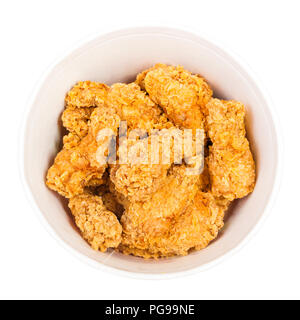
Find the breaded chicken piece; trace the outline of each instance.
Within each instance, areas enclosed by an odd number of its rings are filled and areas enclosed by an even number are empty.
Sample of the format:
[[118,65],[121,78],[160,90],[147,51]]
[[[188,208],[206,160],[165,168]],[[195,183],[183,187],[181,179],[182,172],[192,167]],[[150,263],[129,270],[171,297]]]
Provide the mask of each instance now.
[[123,228],[122,246],[131,247],[144,250],[160,250],[161,241],[171,230],[175,219],[181,214],[193,199],[198,190],[199,176],[186,175],[186,165],[176,166],[158,190],[152,195],[148,201],[144,202],[131,202],[125,211],[121,219],[121,223]]
[[[89,161],[85,158],[85,154],[81,152],[83,145],[82,145],[69,149],[63,148],[57,155],[53,164],[48,171],[46,179],[47,186],[51,189],[57,192],[66,198],[70,198],[76,195],[83,193],[85,187],[89,186],[89,182],[95,179],[101,179],[105,170],[105,166],[99,167],[91,167]],[[94,144],[95,148],[96,151],[96,144]]]
[[86,108],[88,107],[82,108],[67,107],[63,113],[62,116],[62,122],[64,127],[70,132],[75,134],[79,137],[82,138],[88,134],[89,126],[88,127],[88,122],[92,113],[95,108],[94,107]]
[[[144,134],[151,134],[152,129],[164,129],[174,127],[160,108],[152,101],[149,98],[144,91],[142,91],[138,85],[134,83],[128,84],[123,84],[119,83],[112,86],[108,94],[107,101],[108,106],[115,108],[122,121],[127,121],[128,130],[129,134],[134,129],[140,129],[145,130]],[[144,200],[152,193],[156,191],[161,182],[160,181],[166,177],[167,171],[170,165],[166,166],[158,164],[120,164],[111,166],[110,175],[117,191],[122,194],[131,201],[139,201]],[[142,142],[134,141],[135,148]]]
[[46,182],[49,188],[58,192],[65,197],[70,198],[76,195],[83,193],[85,187],[89,186],[89,182],[95,185],[95,181],[101,182],[102,176],[107,166],[108,165],[99,163],[98,158],[98,148],[107,145],[111,139],[111,137],[106,137],[106,140],[97,141],[97,134],[102,129],[111,128],[114,133],[117,133],[117,129],[119,125],[120,119],[111,108],[107,108],[104,105],[95,109],[91,116],[89,131],[88,135],[86,136],[77,144],[73,140],[74,146],[71,146],[67,139],[65,139],[65,146],[57,155],[52,166],[48,171]]
[[235,199],[244,197],[253,191],[255,183],[255,166],[251,152],[247,143],[245,143],[245,149],[238,151],[230,146],[225,149],[214,145],[210,147],[209,165],[210,177],[212,189],[212,193],[217,196],[223,196],[231,201]]
[[177,255],[187,255],[191,249],[200,250],[204,248],[213,240],[217,237],[219,230],[224,226],[223,218],[229,204],[228,200],[221,200],[215,199],[211,193],[206,193],[198,191],[193,199],[182,213],[170,222],[169,232],[162,233],[157,239],[153,239],[155,245],[143,248],[142,246],[136,247],[130,243],[126,243],[123,241],[119,248],[119,250],[126,254],[132,254],[146,258],[152,258],[167,257]]
[[[80,82],[74,86],[66,96],[66,101],[67,107],[62,116],[63,125],[71,132],[63,138],[63,149],[57,156],[54,164],[49,170],[47,176],[47,183],[50,188],[57,191],[64,196],[69,197],[82,193],[86,186],[91,186],[102,183],[102,175],[105,169],[104,165],[99,167],[95,159],[90,156],[95,155],[98,145],[95,138],[95,130],[103,128],[110,124],[113,116],[104,105],[108,89],[107,85],[88,81]],[[104,109],[106,109],[102,118],[102,114]],[[90,119],[92,119],[91,125],[89,126]],[[99,108],[93,108],[96,104]]]
[[[126,153],[128,162],[124,164],[121,163],[111,166],[110,173],[110,178],[114,185],[115,189],[131,202],[142,201],[146,201],[155,192],[156,192],[166,177],[169,169],[174,163],[181,164],[183,161],[183,145],[179,149],[177,144],[175,147],[175,141],[183,144],[183,140],[177,141],[178,134],[181,134],[180,130],[173,128],[174,129],[160,131],[152,134],[150,137],[138,140],[129,139],[128,138],[125,151],[122,144],[121,144],[118,151],[119,159],[121,159],[120,153]],[[140,159],[140,162],[134,163],[137,158],[136,156],[140,151],[144,153],[146,157]],[[145,160],[145,163],[141,161]]]
[[244,121],[245,113],[244,105],[239,102],[233,101],[227,101],[216,99],[212,99],[207,105],[208,116],[207,121],[208,135],[212,142],[209,153],[209,163],[208,161],[212,192],[217,197],[222,196],[232,201],[237,198],[241,198],[253,191],[255,182],[255,166],[248,141],[245,135],[246,133]]
[[66,108],[62,115],[62,122],[64,127],[69,131],[73,133],[82,138],[88,134],[88,122],[92,113],[96,107],[103,106],[104,102],[105,103],[109,87],[104,84],[95,82],[87,81],[82,82],[78,82],[67,94],[65,100]]
[[[171,156],[169,164],[162,164],[159,158],[159,163],[151,163],[151,137],[139,140],[127,140],[127,150],[123,150],[122,144],[119,148],[118,153],[120,160],[120,153],[122,152],[127,154],[128,163],[112,165],[110,169],[110,178],[114,185],[115,190],[130,201],[146,201],[159,187],[164,179],[166,178],[168,169],[171,167]],[[140,161],[140,163],[132,163],[136,159],[135,154],[139,154],[140,150],[146,154],[145,164]],[[160,157],[162,150],[158,150]],[[158,147],[162,149],[160,142]]]
[[144,91],[142,91],[138,85],[134,83],[127,84],[117,83],[112,86],[107,97],[107,102],[108,106],[115,109],[122,121],[127,121],[127,125],[129,129],[141,129],[149,132],[153,129],[167,128],[172,126],[160,108],[148,97]]
[[151,195],[154,192],[158,189],[164,179],[166,178],[167,174],[168,167],[154,164],[155,165],[124,165],[112,166],[110,173],[110,177],[115,186],[115,189],[130,201],[144,201],[148,199]]
[[241,148],[245,142],[246,138],[245,137],[246,133],[244,120],[245,118],[245,108],[243,104],[237,101],[229,100],[230,101],[220,100],[215,98],[211,99],[207,106],[208,115],[206,119],[208,132],[208,135],[211,140],[213,144],[216,144],[220,147],[226,147],[230,145],[237,150]]
[[75,219],[75,222],[81,232],[83,237],[91,246],[95,250],[99,250],[105,252],[109,248],[114,248],[118,246],[121,241],[122,227],[114,213],[107,210],[100,197],[87,194],[83,194],[71,198],[68,205]]
[[102,83],[95,82],[89,81],[81,81],[76,84],[67,94],[65,100],[66,105],[70,107],[77,108],[85,108],[102,106],[104,104],[109,88],[108,86]]
[[135,83],[136,83],[140,86],[142,90],[146,90],[145,87],[145,81],[144,81],[147,74],[151,71],[158,69],[163,69],[167,71],[171,69],[172,67],[165,64],[159,63],[158,63],[154,65],[154,66],[143,71],[137,75]]
[[204,79],[185,70],[180,66],[175,67],[171,66],[160,66],[149,71],[146,75],[143,81],[146,90],[152,100],[163,108],[169,118],[173,123],[181,128],[198,129],[202,129],[204,120],[201,108],[203,108],[212,96],[212,91]]
[[189,206],[181,216],[177,220],[172,234],[168,240],[170,250],[173,249],[175,254],[186,255],[190,249],[194,248],[194,249],[199,250],[203,249],[213,240],[217,237],[219,231],[224,225],[223,219],[229,204],[229,201],[215,199],[211,193],[204,193],[199,191]]

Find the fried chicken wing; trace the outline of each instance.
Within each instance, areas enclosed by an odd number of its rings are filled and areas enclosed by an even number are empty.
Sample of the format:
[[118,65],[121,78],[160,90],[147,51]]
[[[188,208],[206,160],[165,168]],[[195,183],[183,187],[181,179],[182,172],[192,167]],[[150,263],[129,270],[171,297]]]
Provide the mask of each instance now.
[[178,167],[175,167],[159,189],[145,202],[130,202],[123,215],[121,221],[123,228],[123,232],[122,245],[142,249],[158,250],[156,246],[160,246],[162,238],[169,233],[174,221],[188,205],[192,200],[197,192],[199,181],[199,176],[186,175],[186,166],[182,165]]
[[[133,233],[130,230],[130,235],[127,239],[127,226],[125,223],[127,216],[125,215],[122,219],[125,235],[119,248],[119,250],[126,254],[132,254],[146,258],[150,258],[167,257],[177,255],[187,255],[190,249],[200,250],[204,248],[213,240],[217,237],[219,230],[224,226],[223,218],[229,204],[228,199],[221,200],[214,198],[212,194],[198,191],[195,196],[188,204],[182,213],[166,220],[162,218],[155,220],[151,216],[154,226],[160,225],[160,229],[153,227],[147,231],[139,229]],[[149,227],[151,225],[146,214],[143,223]]]
[[168,240],[170,250],[174,250],[175,255],[176,254],[186,255],[190,249],[200,250],[204,248],[213,240],[217,237],[219,230],[223,227],[224,223],[223,221],[225,212],[229,206],[229,201],[215,199],[211,193],[206,193],[198,191],[194,199],[185,211],[177,220],[172,233]]
[[69,207],[75,219],[75,222],[81,232],[83,237],[91,246],[95,250],[99,250],[104,252],[109,248],[114,248],[118,246],[121,241],[122,227],[114,213],[107,210],[100,197],[83,193],[82,195],[76,196],[70,199],[69,203]]
[[137,78],[144,87],[152,100],[163,108],[170,120],[181,128],[198,129],[203,128],[203,115],[201,110],[209,100],[212,94],[212,91],[204,79],[185,70],[180,66],[175,67],[158,65],[148,72],[143,79],[144,74]]
[[62,195],[68,198],[83,193],[85,187],[89,186],[89,183],[97,181],[101,182],[102,176],[107,166],[108,165],[99,163],[97,155],[100,146],[104,146],[107,145],[112,137],[108,136],[107,135],[106,140],[97,141],[97,134],[102,129],[111,128],[116,134],[120,119],[113,110],[104,106],[95,109],[91,116],[91,120],[88,135],[78,142],[72,135],[65,139],[65,146],[57,155],[52,166],[48,171],[46,182],[49,188],[58,192]]
[[219,230],[224,226],[223,218],[229,204],[229,200],[221,200],[215,199],[211,193],[206,193],[198,191],[195,196],[182,213],[169,222],[169,232],[161,233],[158,237],[151,239],[153,245],[144,247],[124,241],[120,245],[119,250],[126,254],[132,254],[146,258],[152,258],[167,257],[177,255],[187,255],[191,249],[200,250],[204,248],[213,240],[217,237]]
[[56,191],[63,196],[69,198],[84,192],[84,188],[88,186],[90,181],[94,179],[101,179],[103,174],[105,170],[105,167],[95,168],[89,166],[89,161],[80,153],[80,146],[69,149],[62,149],[58,154],[55,159],[53,164],[48,171],[46,181],[48,187],[53,190]]
[[253,191],[255,180],[255,166],[247,138],[244,124],[245,110],[243,104],[235,101],[227,101],[216,99],[212,99],[207,105],[208,114],[207,121],[208,134],[212,142],[209,153],[209,163],[208,163],[212,189],[213,194],[217,196],[223,196],[229,200],[233,200],[237,198],[241,198]]

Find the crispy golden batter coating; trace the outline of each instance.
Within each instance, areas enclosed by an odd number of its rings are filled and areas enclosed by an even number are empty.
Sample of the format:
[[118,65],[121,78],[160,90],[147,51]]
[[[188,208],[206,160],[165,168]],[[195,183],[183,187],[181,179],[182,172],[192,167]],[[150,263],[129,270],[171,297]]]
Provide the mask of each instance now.
[[[229,201],[220,201],[214,198],[211,193],[204,193],[199,191],[196,195],[192,202],[183,214],[179,218],[176,222],[175,231],[171,237],[172,246],[178,251],[182,250],[182,254],[187,254],[191,248],[198,250],[205,248],[209,243],[217,237],[219,230],[224,226],[223,218],[229,204]],[[182,241],[178,241],[179,238]]]
[[[156,192],[166,178],[168,171],[174,163],[179,164],[183,163],[183,151],[184,149],[183,140],[180,140],[181,148],[177,148],[179,144],[177,138],[181,131],[175,128],[168,130],[164,130],[156,133],[152,133],[151,137],[137,140],[133,139],[127,139],[126,148],[126,152],[124,150],[123,144],[119,145],[118,154],[120,160],[120,153],[125,152],[130,162],[125,164],[120,163],[111,166],[110,173],[110,178],[117,192],[120,193],[131,202],[142,201],[146,201],[155,192]],[[135,164],[136,156],[140,151],[144,152],[146,158],[141,158],[139,162]],[[195,149],[190,151],[192,157],[196,158]],[[202,153],[198,156],[201,163]],[[142,160],[148,161],[144,164]],[[177,141],[177,146],[174,145]]]
[[79,108],[94,107],[103,105],[105,101],[109,87],[104,84],[96,82],[88,81],[81,81],[76,84],[68,93],[65,99],[66,105]]
[[[108,106],[115,108],[122,121],[127,121],[128,130],[139,129],[145,130],[149,135],[153,129],[171,128],[173,125],[162,111],[140,88],[136,83],[129,84],[114,84],[108,94],[107,101]],[[145,200],[150,194],[157,190],[161,180],[166,177],[167,171],[170,166],[165,166],[158,164],[138,164],[134,165],[130,164],[119,164],[111,167],[110,176],[115,186],[116,191],[133,201]],[[137,140],[134,145],[141,144]]]
[[116,110],[122,121],[127,121],[128,129],[141,129],[149,132],[153,129],[157,128],[158,129],[173,126],[168,121],[165,115],[163,115],[162,110],[142,91],[136,83],[126,84],[117,83],[112,86],[107,97],[107,105]]
[[205,192],[209,192],[210,190],[210,177],[208,165],[209,157],[205,157],[204,162],[202,173],[200,175],[200,182],[199,187],[200,191]]
[[198,191],[193,199],[182,214],[170,221],[169,222],[169,232],[162,233],[155,239],[150,239],[156,244],[154,245],[143,248],[124,241],[120,245],[119,250],[126,254],[131,254],[147,258],[152,258],[167,257],[177,255],[187,255],[191,249],[200,250],[204,248],[213,240],[217,237],[219,230],[224,226],[223,218],[229,204],[229,200],[219,200],[214,198],[211,193],[205,193]]
[[100,197],[87,194],[83,194],[78,196],[71,198],[69,202],[69,207],[75,219],[76,224],[80,230],[84,239],[89,243],[94,250],[98,250],[105,252],[109,248],[115,248],[120,244],[121,240],[122,228],[115,214],[107,210]]
[[223,196],[231,201],[235,199],[244,197],[253,191],[255,183],[255,166],[251,152],[249,148],[245,148],[245,150],[238,151],[230,147],[224,148],[219,148],[213,145],[210,149],[209,164],[209,169],[213,195]]
[[213,194],[217,196],[223,196],[229,200],[233,200],[237,198],[241,198],[252,192],[255,184],[255,164],[250,149],[248,140],[245,136],[246,132],[244,123],[245,111],[243,104],[235,101],[222,101],[218,99],[212,99],[207,105],[208,114],[207,119],[208,134],[213,144],[209,150],[209,170],[212,189]]
[[131,247],[135,247],[139,249],[156,251],[160,250],[161,239],[168,233],[172,227],[174,219],[179,216],[196,194],[198,189],[199,180],[199,176],[186,175],[186,166],[176,166],[170,174],[164,181],[160,188],[154,193],[148,201],[144,202],[130,202],[123,215],[121,221],[123,228],[123,232],[122,245]]
[[154,192],[158,189],[163,179],[166,178],[167,172],[167,167],[160,165],[153,164],[155,165],[120,165],[112,167],[110,173],[110,177],[115,186],[115,188],[118,192],[122,194],[131,201],[144,201],[148,199],[151,195]]
[[103,107],[104,103],[105,103],[109,87],[101,83],[94,82],[88,81],[79,82],[70,90],[66,96],[65,100],[66,104],[66,108],[62,115],[62,121],[63,125],[66,129],[72,133],[76,134],[78,137],[82,138],[88,134],[89,128],[88,122],[89,122],[92,113],[96,107]]
[[211,99],[207,106],[208,114],[206,119],[207,123],[208,135],[211,140],[213,144],[216,144],[220,147],[226,147],[229,145],[238,150],[244,143],[246,139],[245,136],[246,133],[244,121],[245,115],[245,109],[243,104],[239,102],[232,100],[228,101],[216,99]]
[[[147,138],[139,140],[132,140],[128,139],[126,144],[127,150],[127,156],[130,160],[128,164],[118,164],[111,166],[110,173],[110,178],[114,185],[116,191],[132,202],[141,201],[146,201],[160,186],[167,175],[169,169],[174,161],[174,155],[173,150],[170,150],[170,161],[165,164],[162,161],[163,153],[165,156],[166,150],[162,145],[162,137],[158,136],[156,152],[159,158],[157,162],[151,159],[151,138]],[[141,150],[147,155],[146,160],[150,163],[142,163],[142,160],[135,165],[132,160],[136,160],[135,154],[139,154]],[[119,147],[118,156],[121,152],[125,152],[123,146]]]
[[70,133],[64,136],[63,139],[63,147],[66,149],[70,149],[76,146],[80,143],[81,138],[77,135],[71,132]]
[[[70,198],[76,195],[83,193],[85,187],[89,186],[89,182],[94,186],[96,181],[102,182],[101,178],[107,166],[106,164],[100,164],[97,157],[97,152],[100,145],[105,145],[108,143],[109,137],[105,140],[97,141],[96,138],[98,132],[103,128],[111,128],[116,134],[120,119],[113,110],[104,106],[95,109],[92,115],[88,135],[83,138],[78,144],[74,143],[74,140],[70,143],[69,139],[65,139],[66,146],[57,155],[51,168],[48,170],[46,182],[49,188],[58,192],[65,197]],[[71,146],[73,142],[75,146]]]
[[[146,75],[143,81],[145,88],[151,99],[162,107],[171,121],[175,124],[182,128],[199,129],[203,128],[203,115],[201,110],[209,100],[212,94],[212,91],[204,79],[184,70],[181,66],[176,67],[160,65],[149,71]],[[140,76],[137,81],[141,81],[142,76]]]
[[168,177],[165,185],[160,190],[155,193],[149,201],[142,203],[131,203],[129,207],[125,212],[121,220],[123,231],[122,243],[118,249],[124,253],[137,255],[146,258],[151,258],[166,257],[176,255],[186,255],[192,247],[197,250],[205,248],[210,242],[217,237],[219,231],[223,226],[223,219],[225,211],[229,205],[229,201],[225,199],[221,200],[214,198],[212,194],[203,192],[199,190],[199,177],[195,176],[186,176],[182,167],[176,167],[173,174]]
[[135,82],[140,86],[142,90],[146,90],[145,87],[145,81],[144,81],[146,76],[148,72],[158,69],[166,69],[164,70],[169,71],[167,70],[173,67],[165,64],[157,63],[152,67],[143,71],[137,75],[136,80]]
[[70,198],[76,195],[80,194],[84,192],[84,188],[88,186],[90,181],[94,179],[101,179],[103,174],[105,170],[105,166],[98,168],[89,166],[89,162],[81,152],[81,146],[79,146],[69,149],[62,149],[58,154],[55,159],[53,164],[48,171],[47,176],[47,180],[46,182],[48,187],[53,190],[56,191],[66,198]]
[[81,108],[67,107],[63,113],[62,116],[62,122],[64,127],[69,131],[75,134],[79,137],[81,138],[87,135],[89,129],[88,122],[92,113],[94,109],[93,107],[87,108]]

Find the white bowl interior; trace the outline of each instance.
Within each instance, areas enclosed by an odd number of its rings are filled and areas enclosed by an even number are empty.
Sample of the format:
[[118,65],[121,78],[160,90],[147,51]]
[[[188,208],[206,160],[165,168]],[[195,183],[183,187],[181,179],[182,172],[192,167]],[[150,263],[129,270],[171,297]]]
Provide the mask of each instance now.
[[[95,39],[85,44],[68,55],[52,68],[41,84],[29,111],[24,135],[24,170],[25,178],[36,205],[48,223],[62,241],[88,259],[95,265],[104,265],[118,270],[148,274],[162,274],[186,271],[204,265],[221,257],[239,244],[255,226],[262,215],[272,192],[277,162],[277,144],[276,135],[270,111],[262,94],[250,76],[231,56],[211,43],[195,35],[180,30],[160,28],[138,28],[115,32]],[[204,250],[192,253],[185,257],[178,257],[156,261],[127,256],[114,252],[102,253],[93,251],[78,233],[66,211],[65,202],[45,186],[45,174],[59,148],[61,137],[59,126],[59,119],[64,107],[64,98],[67,91],[79,80],[92,80],[106,83],[125,82],[132,80],[138,72],[159,62],[183,66],[194,73],[199,73],[205,77],[219,97],[239,100],[245,103],[247,110],[247,122],[248,134],[257,165],[257,180],[254,192],[245,199],[236,202],[220,236]]]

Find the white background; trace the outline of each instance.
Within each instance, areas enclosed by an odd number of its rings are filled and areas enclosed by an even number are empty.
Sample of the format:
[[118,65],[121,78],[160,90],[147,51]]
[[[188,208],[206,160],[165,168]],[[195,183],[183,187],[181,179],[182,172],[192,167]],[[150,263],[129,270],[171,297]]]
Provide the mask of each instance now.
[[[0,99],[1,103],[0,120],[1,124],[0,193],[0,298],[30,298],[149,299],[212,299],[226,298],[233,299],[256,298],[300,298],[300,212],[299,208],[300,190],[299,159],[300,99],[300,16],[299,1],[230,1],[150,0],[104,1],[74,0],[28,1],[0,1]],[[263,82],[275,104],[280,117],[284,142],[284,171],[279,194],[274,207],[268,218],[254,238],[236,254],[210,270],[188,277],[162,281],[147,281],[124,278],[95,270],[75,258],[58,245],[43,228],[25,198],[18,171],[18,134],[23,111],[34,85],[48,65],[61,54],[92,33],[107,31],[117,28],[144,24],[159,24],[192,28],[224,44],[243,58]]]

